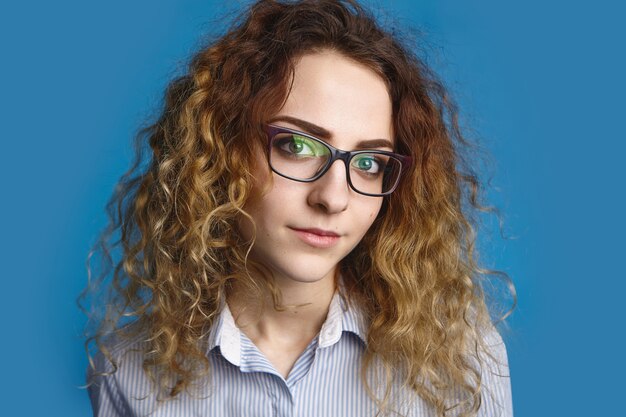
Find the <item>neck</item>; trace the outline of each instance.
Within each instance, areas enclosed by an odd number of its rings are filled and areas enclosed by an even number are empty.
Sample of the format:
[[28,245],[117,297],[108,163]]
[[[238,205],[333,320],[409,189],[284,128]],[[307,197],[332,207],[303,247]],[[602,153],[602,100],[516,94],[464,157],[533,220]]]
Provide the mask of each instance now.
[[333,270],[327,276],[316,282],[299,282],[289,279],[275,278],[275,283],[281,294],[280,305],[275,307],[271,293],[267,292],[260,301],[244,295],[245,293],[234,288],[228,301],[229,307],[237,324],[241,329],[253,342],[266,341],[278,341],[295,344],[305,341],[309,341],[318,334],[327,316],[330,303],[335,291],[335,274]]

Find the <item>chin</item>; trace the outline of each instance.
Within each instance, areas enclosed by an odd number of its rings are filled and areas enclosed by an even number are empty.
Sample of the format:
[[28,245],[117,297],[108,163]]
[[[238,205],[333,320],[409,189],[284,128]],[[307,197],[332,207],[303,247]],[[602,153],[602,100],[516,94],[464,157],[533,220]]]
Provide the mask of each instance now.
[[327,265],[320,265],[320,261],[318,260],[313,262],[298,262],[297,265],[275,265],[271,269],[276,278],[281,278],[287,281],[302,283],[314,283],[322,281],[326,279],[334,279],[334,272],[338,262]]
[[328,250],[321,251],[303,250],[299,248],[287,245],[275,247],[270,250],[265,250],[261,247],[252,248],[251,257],[252,259],[265,267],[274,277],[278,285],[293,283],[316,283],[328,279],[333,280],[336,268],[343,256],[344,251],[343,248],[334,251]]

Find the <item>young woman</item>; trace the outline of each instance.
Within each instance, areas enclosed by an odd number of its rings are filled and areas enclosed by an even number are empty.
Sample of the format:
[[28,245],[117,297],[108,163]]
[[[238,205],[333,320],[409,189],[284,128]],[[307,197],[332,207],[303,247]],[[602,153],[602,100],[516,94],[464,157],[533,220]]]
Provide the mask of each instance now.
[[258,1],[230,31],[194,56],[188,73],[170,84],[160,118],[140,135],[151,147],[146,165],[140,153],[135,167],[123,178],[111,202],[112,224],[101,240],[104,261],[119,246],[121,255],[109,283],[103,270],[98,288],[108,287],[107,310],[92,339],[99,350],[90,368],[89,389],[95,416],[363,416],[386,415],[423,416],[511,416],[512,410],[505,346],[491,323],[480,285],[481,270],[474,261],[472,211],[480,208],[475,197],[480,182],[462,162],[465,146],[452,104],[429,70],[355,2],[323,0],[290,2]]

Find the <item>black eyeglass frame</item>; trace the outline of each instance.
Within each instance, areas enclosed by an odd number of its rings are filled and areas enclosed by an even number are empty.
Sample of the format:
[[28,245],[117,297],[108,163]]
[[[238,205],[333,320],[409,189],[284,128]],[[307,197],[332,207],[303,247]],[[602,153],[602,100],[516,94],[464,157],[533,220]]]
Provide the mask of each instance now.
[[[267,151],[268,163],[272,171],[285,178],[295,181],[308,183],[313,182],[322,177],[328,170],[336,160],[343,160],[346,170],[346,176],[349,187],[356,192],[363,195],[375,197],[381,197],[391,194],[397,187],[403,174],[412,164],[412,158],[409,156],[401,155],[393,152],[378,150],[369,150],[347,151],[341,150],[316,137],[304,132],[284,127],[268,124],[264,126],[268,137],[268,147]],[[331,156],[324,166],[314,177],[307,179],[296,178],[283,174],[274,168],[271,161],[272,145],[274,138],[280,133],[287,133],[296,134],[302,136],[320,143],[327,147],[331,152]],[[370,153],[385,155],[394,158],[400,162],[399,173],[395,182],[389,190],[383,193],[367,193],[359,190],[353,185],[350,174],[350,162],[353,157],[360,154],[372,154]]]

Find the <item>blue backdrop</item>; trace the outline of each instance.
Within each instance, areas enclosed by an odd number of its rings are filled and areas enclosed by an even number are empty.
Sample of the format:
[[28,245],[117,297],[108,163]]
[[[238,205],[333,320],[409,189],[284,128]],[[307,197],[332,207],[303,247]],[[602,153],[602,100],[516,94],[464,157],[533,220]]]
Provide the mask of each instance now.
[[[494,158],[492,199],[505,213],[505,232],[517,238],[482,237],[485,263],[510,273],[518,289],[519,306],[509,321],[508,342],[516,416],[569,416],[616,415],[624,385],[623,298],[626,290],[623,258],[625,249],[624,145],[625,49],[624,7],[605,1],[424,1],[418,2],[386,0],[374,3],[405,25],[420,26],[430,43],[429,63],[437,67],[461,104],[464,119]],[[61,0],[53,2],[27,1],[0,6],[1,217],[2,303],[0,408],[2,416],[84,416],[90,413],[86,392],[80,388],[86,364],[80,335],[84,319],[74,303],[86,280],[85,256],[105,221],[103,208],[119,175],[127,168],[131,155],[129,142],[138,125],[156,108],[167,81],[184,67],[185,61],[206,34],[223,23],[218,19],[244,2],[151,0],[92,2]]]

